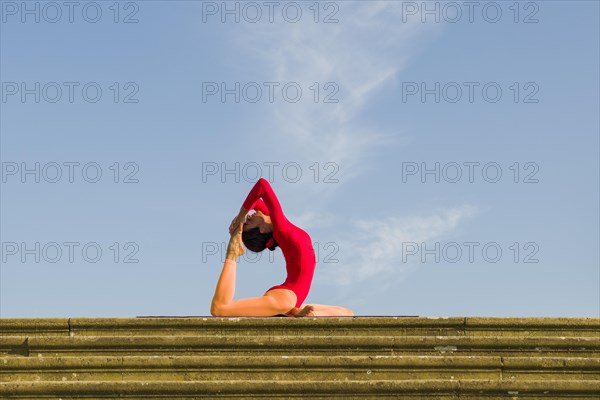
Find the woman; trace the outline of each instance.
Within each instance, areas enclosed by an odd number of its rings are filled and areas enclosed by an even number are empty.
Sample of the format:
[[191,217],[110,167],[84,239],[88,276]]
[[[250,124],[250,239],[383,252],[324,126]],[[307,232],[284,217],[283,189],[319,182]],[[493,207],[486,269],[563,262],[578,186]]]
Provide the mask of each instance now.
[[[304,231],[291,223],[284,215],[279,202],[268,181],[261,178],[250,191],[238,214],[233,220],[229,229],[231,235],[222,272],[219,278],[211,306],[211,315],[216,316],[270,316],[280,314],[299,317],[310,316],[353,316],[352,310],[343,307],[303,303],[309,292],[316,264],[315,254],[310,236]],[[234,300],[236,263],[237,258],[244,254],[244,246],[255,252],[260,252],[267,248],[273,252],[277,246],[281,248],[286,261],[287,278],[283,284],[271,287],[263,296],[259,297]],[[255,210],[254,214],[248,216],[248,210]]]

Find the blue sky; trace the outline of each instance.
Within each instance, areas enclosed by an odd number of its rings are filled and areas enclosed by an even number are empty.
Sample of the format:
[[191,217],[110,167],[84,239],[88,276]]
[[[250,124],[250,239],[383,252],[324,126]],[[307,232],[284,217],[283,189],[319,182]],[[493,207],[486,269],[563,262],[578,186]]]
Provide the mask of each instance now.
[[[72,10],[29,0],[29,15],[20,2],[2,1],[0,40],[2,201],[1,224],[0,316],[7,317],[129,316],[144,315],[207,315],[223,258],[214,251],[228,241],[227,228],[259,174],[270,180],[289,218],[311,234],[319,260],[307,303],[350,306],[357,315],[488,316],[600,316],[599,231],[599,5],[594,1],[499,2],[478,2],[469,21],[469,10],[459,1],[461,16],[445,2],[428,2],[429,10],[439,9],[439,22],[422,8],[422,2],[378,1],[319,2],[315,2],[277,3],[269,22],[269,9],[259,2],[261,17],[244,3],[227,2],[229,8],[239,7],[240,16],[223,13],[221,2],[165,1],[119,2],[118,14],[113,2],[81,2]],[[236,298],[257,296],[285,279],[284,261],[280,250],[256,260],[249,255],[238,263]],[[221,98],[221,85],[230,93]]]

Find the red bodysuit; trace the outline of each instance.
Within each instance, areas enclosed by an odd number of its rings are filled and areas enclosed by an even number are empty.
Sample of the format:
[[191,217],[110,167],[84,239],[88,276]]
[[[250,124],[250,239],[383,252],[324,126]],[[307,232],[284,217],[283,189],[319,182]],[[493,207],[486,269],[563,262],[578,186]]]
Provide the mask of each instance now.
[[270,216],[273,227],[273,236],[283,253],[286,262],[287,278],[283,284],[269,288],[267,292],[273,289],[282,288],[291,290],[297,295],[297,301],[295,307],[300,307],[308,295],[316,266],[316,259],[310,236],[303,230],[293,224],[285,217],[280,204],[272,188],[267,180],[260,178],[248,195],[242,206],[247,210],[256,210]]

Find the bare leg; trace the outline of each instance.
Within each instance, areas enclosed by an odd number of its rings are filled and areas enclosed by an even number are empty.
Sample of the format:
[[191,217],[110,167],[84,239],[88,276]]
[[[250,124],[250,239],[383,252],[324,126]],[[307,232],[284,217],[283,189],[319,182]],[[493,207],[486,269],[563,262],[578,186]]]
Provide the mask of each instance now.
[[292,314],[297,317],[304,317],[327,316],[352,316],[354,315],[352,310],[344,307],[338,306],[325,305],[313,304],[302,304],[301,308],[295,308],[292,310]]
[[217,306],[232,303],[235,291],[236,273],[236,261],[238,257],[244,254],[244,247],[241,240],[241,223],[236,230],[231,235],[227,250],[226,260],[225,261],[215,291],[211,305],[211,313]]
[[241,240],[241,226],[232,235],[228,246],[227,255],[222,271],[217,284],[211,305],[211,315],[216,316],[268,316],[281,313],[288,313],[293,307],[296,302],[296,296],[293,291],[286,289],[275,289],[268,292],[261,297],[241,299],[234,301],[236,274],[236,261],[237,257],[243,254],[244,250]]
[[236,273],[236,262],[232,260],[226,259],[216,287],[211,306],[211,308],[217,304],[228,304],[232,302],[235,293]]
[[285,289],[275,289],[270,291],[263,296],[259,297],[238,299],[227,304],[213,303],[211,310],[212,316],[271,316],[278,314],[289,313],[296,301],[296,296],[291,290]]

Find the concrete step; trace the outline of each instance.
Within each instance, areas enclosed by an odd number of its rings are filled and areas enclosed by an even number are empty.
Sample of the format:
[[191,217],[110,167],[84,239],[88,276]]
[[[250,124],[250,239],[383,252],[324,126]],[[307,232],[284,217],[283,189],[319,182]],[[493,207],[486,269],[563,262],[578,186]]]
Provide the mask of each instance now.
[[522,337],[533,336],[564,336],[568,337],[589,336],[597,336],[600,329],[600,318],[543,318],[453,317],[330,317],[308,318],[279,318],[251,317],[229,318],[205,317],[181,318],[139,318],[86,318],[28,319],[10,318],[0,319],[0,336],[76,336],[131,336],[168,335],[174,332],[179,336],[190,335],[241,335],[254,336],[266,334],[326,336],[332,335],[369,336],[380,336],[392,333],[398,336],[437,335],[462,336],[513,336],[517,334]]
[[111,398],[144,399],[256,398],[273,399],[372,399],[385,397],[441,400],[448,399],[597,399],[600,392],[600,318],[422,318],[400,317],[288,318],[198,318],[73,318],[51,319],[0,319],[0,399],[107,399]]
[[567,355],[575,357],[600,356],[600,337],[559,337],[483,336],[466,337],[462,336],[336,336],[318,337],[274,335],[266,333],[260,336],[227,335],[197,336],[186,335],[154,336],[38,336],[31,337],[11,336],[0,337],[0,351],[4,354],[35,356],[39,354],[46,355],[77,355],[82,356],[100,353],[106,355],[159,355],[179,353],[201,353],[207,355],[230,352],[251,354],[266,353],[303,355],[315,353],[340,354],[369,354],[373,355],[416,354],[424,355],[455,354],[485,355],[490,353],[506,356],[518,354],[523,355],[538,355],[542,354]]
[[118,381],[122,380],[175,381],[252,380],[292,380],[297,379],[320,381],[326,373],[328,380],[361,380],[472,379],[524,380],[533,379],[592,380],[600,378],[600,358],[552,357],[445,356],[260,356],[180,356],[103,356],[71,357],[7,357],[2,360],[1,380],[5,382],[18,381]]
[[399,397],[430,399],[513,399],[517,398],[554,400],[561,399],[595,399],[600,391],[600,383],[596,380],[531,380],[509,381],[487,380],[432,380],[313,381],[295,380],[227,381],[130,381],[40,382],[0,382],[0,393],[5,399],[84,398],[104,399],[116,397],[118,393],[119,398],[153,399],[182,398],[190,399],[211,398],[322,398],[366,398]]

